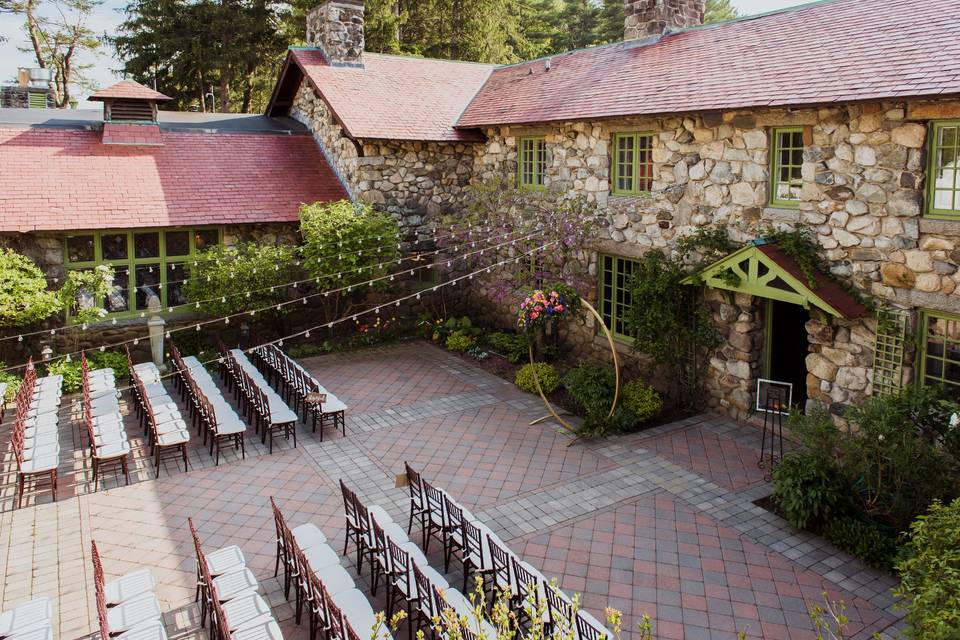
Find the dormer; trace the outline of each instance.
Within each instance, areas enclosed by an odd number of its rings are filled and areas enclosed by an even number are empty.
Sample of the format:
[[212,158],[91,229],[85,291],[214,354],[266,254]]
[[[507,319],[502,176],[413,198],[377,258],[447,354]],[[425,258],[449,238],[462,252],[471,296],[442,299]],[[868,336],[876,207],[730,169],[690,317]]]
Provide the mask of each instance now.
[[168,101],[170,97],[131,80],[124,80],[91,95],[89,101],[102,101],[104,105],[102,144],[111,144],[139,146],[159,146],[163,144],[158,123],[158,103]]

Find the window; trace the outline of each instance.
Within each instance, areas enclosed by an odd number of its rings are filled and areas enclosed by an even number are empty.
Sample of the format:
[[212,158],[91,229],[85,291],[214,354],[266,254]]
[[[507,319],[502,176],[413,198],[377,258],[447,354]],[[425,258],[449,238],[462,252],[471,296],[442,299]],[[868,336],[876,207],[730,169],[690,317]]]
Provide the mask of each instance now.
[[929,175],[928,213],[934,216],[954,218],[960,217],[960,121],[944,121],[931,123],[930,137],[931,141]]
[[518,175],[519,187],[527,189],[542,189],[544,185],[544,176],[546,168],[546,146],[545,139],[541,137],[526,137],[519,140]]
[[616,134],[614,138],[613,161],[613,194],[618,195],[634,195],[647,193],[651,191],[653,176],[652,145],[652,134],[628,133],[626,134]]
[[770,204],[776,206],[795,207],[799,204],[802,185],[802,169],[804,145],[802,127],[774,128],[771,134]]
[[925,311],[923,314],[921,347],[921,384],[926,385],[945,385],[960,392],[960,317],[940,312]]
[[616,337],[627,339],[632,338],[625,324],[624,319],[631,304],[629,288],[631,278],[637,261],[620,257],[601,255],[601,271],[600,314],[605,324]]
[[187,303],[183,290],[183,281],[187,276],[186,263],[198,253],[219,243],[220,235],[218,228],[192,229],[113,231],[78,233],[68,236],[65,243],[67,269],[88,269],[101,264],[111,265],[114,272],[113,291],[102,301],[94,301],[93,304],[102,304],[107,313],[135,313],[148,310],[151,298],[156,297],[163,307],[178,306]]

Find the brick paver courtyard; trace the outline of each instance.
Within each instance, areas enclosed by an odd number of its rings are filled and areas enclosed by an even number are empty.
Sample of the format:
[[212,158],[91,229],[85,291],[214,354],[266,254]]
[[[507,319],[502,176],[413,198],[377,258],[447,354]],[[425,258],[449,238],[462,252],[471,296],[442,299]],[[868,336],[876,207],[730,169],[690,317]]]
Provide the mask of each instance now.
[[[218,468],[198,442],[192,443],[188,474],[170,459],[156,481],[139,441],[132,485],[109,477],[106,488],[93,493],[76,425],[62,419],[61,499],[53,504],[45,490],[14,511],[14,467],[8,441],[10,413],[0,435],[3,474],[0,489],[0,611],[42,594],[54,599],[55,638],[89,637],[96,629],[89,541],[98,541],[108,580],[138,567],[154,572],[170,638],[203,637],[194,598],[194,554],[185,519],[192,515],[207,549],[240,544],[287,638],[308,638],[308,626],[296,627],[274,571],[274,532],[268,497],[275,496],[291,525],[312,521],[339,547],[344,536],[339,482],[341,478],[369,504],[379,504],[406,525],[407,489],[395,487],[405,460],[462,502],[521,555],[569,593],[582,593],[585,607],[600,618],[607,604],[625,612],[624,637],[630,637],[643,612],[655,617],[657,639],[735,638],[737,629],[752,637],[787,639],[816,637],[806,611],[827,597],[846,602],[853,639],[896,629],[900,615],[889,592],[895,582],[752,504],[771,490],[756,467],[760,432],[724,418],[704,415],[602,442],[572,444],[554,424],[527,425],[544,411],[536,398],[444,351],[419,342],[304,360],[305,367],[349,405],[347,438],[329,431],[323,443],[301,425],[298,449],[281,442],[272,456],[249,436],[246,461],[229,451]],[[461,584],[454,561],[450,584]],[[433,567],[442,571],[442,559],[432,554]],[[353,572],[353,559],[343,558],[344,565]],[[383,608],[382,592],[372,603]]]

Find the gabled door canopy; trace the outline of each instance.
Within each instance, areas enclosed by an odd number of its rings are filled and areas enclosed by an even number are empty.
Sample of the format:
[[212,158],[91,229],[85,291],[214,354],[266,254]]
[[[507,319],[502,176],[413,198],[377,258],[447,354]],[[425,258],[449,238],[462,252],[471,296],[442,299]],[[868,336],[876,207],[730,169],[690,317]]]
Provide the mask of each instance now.
[[825,274],[819,273],[814,274],[812,287],[799,264],[776,244],[760,239],[730,254],[684,280],[684,284],[703,284],[709,288],[720,289],[797,304],[809,309],[813,307],[837,318],[850,319],[864,315],[867,309],[838,283]]

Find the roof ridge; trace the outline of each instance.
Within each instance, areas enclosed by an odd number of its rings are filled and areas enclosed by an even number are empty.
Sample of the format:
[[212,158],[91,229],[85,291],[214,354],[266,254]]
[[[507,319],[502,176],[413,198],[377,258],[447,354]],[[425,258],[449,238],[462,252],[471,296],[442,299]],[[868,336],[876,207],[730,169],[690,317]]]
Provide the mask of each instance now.
[[748,21],[766,18],[771,16],[805,10],[821,5],[828,4],[834,2],[841,2],[846,0],[810,0],[810,1],[799,4],[748,15],[740,16],[727,20],[711,23],[673,29],[669,29],[664,35],[668,35],[714,28]]
[[[451,63],[496,68],[503,66],[495,63],[487,63],[467,60],[447,59],[413,55],[384,53],[371,51],[364,51],[364,55],[370,55],[410,60],[417,60],[446,63]],[[290,46],[287,50],[294,51],[318,51],[326,57],[321,47],[311,46]]]

